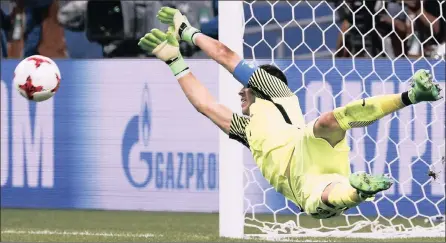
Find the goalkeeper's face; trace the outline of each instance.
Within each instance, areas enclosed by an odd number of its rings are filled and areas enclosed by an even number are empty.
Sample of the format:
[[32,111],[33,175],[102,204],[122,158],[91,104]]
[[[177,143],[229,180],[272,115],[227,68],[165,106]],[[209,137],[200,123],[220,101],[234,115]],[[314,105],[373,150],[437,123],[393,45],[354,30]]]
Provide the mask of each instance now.
[[255,97],[251,89],[252,88],[247,88],[245,87],[241,89],[238,94],[240,95],[241,99],[241,103],[242,113],[245,115],[249,115],[249,108],[252,103],[254,103],[255,99]]

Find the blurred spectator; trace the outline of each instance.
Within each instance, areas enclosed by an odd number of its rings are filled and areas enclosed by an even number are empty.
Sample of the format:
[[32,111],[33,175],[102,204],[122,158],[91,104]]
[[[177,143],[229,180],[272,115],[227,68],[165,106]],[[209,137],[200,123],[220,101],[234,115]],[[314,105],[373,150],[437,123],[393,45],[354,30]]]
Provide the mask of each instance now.
[[23,56],[29,56],[38,54],[47,56],[53,58],[61,58],[67,56],[63,29],[59,24],[57,20],[57,14],[59,6],[58,0],[17,0],[11,1],[14,5],[9,18],[5,20],[12,25],[7,30],[7,37],[9,44],[8,57],[19,58]]
[[407,31],[406,20],[406,16],[402,4],[398,2],[392,2],[378,1],[375,10],[377,10],[379,20],[377,28],[382,37],[388,37],[383,40],[384,42],[384,49],[385,53],[388,57],[393,58],[400,56],[404,54],[405,46],[404,40],[406,37]]
[[[335,1],[335,6],[341,6],[337,12],[339,20],[342,22],[341,27],[341,32],[337,42],[337,57],[349,57],[353,56],[360,57],[375,57],[382,53],[383,48],[382,39],[378,33],[378,29],[375,27],[374,23],[379,20],[376,14],[375,7],[378,1],[376,0],[365,1],[355,0],[348,0],[344,1]],[[353,24],[355,28],[351,28]]]
[[10,17],[2,10],[4,9],[0,9],[0,53],[3,58],[6,58],[8,55],[7,48],[7,44],[6,33],[8,33],[10,31],[11,27],[11,22]]
[[[58,23],[57,14],[59,10],[59,0],[31,0],[36,2],[36,6],[32,7],[28,11],[32,12],[34,21],[30,21],[34,24],[34,29],[40,28],[40,38],[36,35],[33,43],[29,41],[25,41],[25,55],[27,56],[33,54],[39,54],[54,58],[62,58],[67,57],[67,50],[64,35],[64,28]],[[30,30],[36,32],[35,30]]]
[[[106,57],[136,57],[149,55],[137,46],[140,37],[153,28],[165,29],[168,27],[156,20],[156,13],[163,6],[169,6],[177,8],[187,16],[192,25],[201,27],[202,32],[214,38],[218,38],[218,1],[176,1],[172,0],[152,1],[137,1],[87,0],[81,1],[47,0],[10,0],[10,6],[4,9],[13,9],[2,13],[2,29],[5,33],[1,38],[2,55],[17,58],[37,54],[46,55],[52,57],[68,57],[64,35],[73,38],[69,40],[71,50],[80,50],[83,46],[78,46],[79,38],[83,44],[90,42],[95,54]],[[200,53],[199,48],[182,41],[180,47],[184,56],[192,56]],[[80,56],[88,57],[88,54]],[[2,7],[6,6],[3,1]],[[5,44],[6,37],[8,45]]]
[[64,0],[60,2],[60,7],[58,15],[58,19],[60,23],[65,29],[65,36],[67,47],[69,54],[70,58],[103,58],[103,50],[102,46],[98,43],[89,41],[86,36],[85,28],[86,14],[87,5],[88,1],[78,1]]
[[387,56],[392,58],[403,54],[404,46],[403,40],[406,35],[406,27],[405,23],[406,19],[401,3],[386,1],[378,1],[374,0],[368,1],[349,0],[345,1],[336,1],[335,4],[341,7],[337,14],[342,22],[341,27],[341,32],[338,38],[337,45],[337,57],[349,57],[353,56],[364,57],[370,57]]
[[[407,54],[412,57],[427,56],[435,57],[438,53],[444,57],[446,36],[446,24],[444,15],[446,12],[446,6],[445,1],[424,1],[415,0],[411,1],[404,1],[404,5],[407,7],[407,11],[410,18],[407,22],[407,36],[413,35],[408,44],[409,48]],[[415,33],[412,33],[412,24],[415,31]],[[441,16],[442,12],[444,16]]]
[[88,1],[78,1],[69,1],[67,2],[63,1],[58,13],[58,20],[62,26],[69,30],[74,31],[85,31],[85,16],[87,8]]
[[391,58],[407,55],[411,57],[427,56],[436,57],[445,53],[446,30],[445,17],[440,15],[446,13],[445,1],[436,1],[432,0],[426,1],[415,0],[405,1],[374,1],[345,0],[347,1],[335,1],[335,5],[340,7],[337,13],[338,17],[341,21],[341,32],[337,41],[337,57],[349,57],[354,56],[363,57],[367,57],[387,56]]
[[[25,23],[24,22],[25,15],[24,10],[25,6],[23,1],[10,1],[8,10],[11,10],[6,12],[2,9],[3,15],[2,22],[5,22],[2,25],[5,34],[5,38],[7,42],[7,48],[6,52],[8,58],[21,58],[23,55],[23,50],[24,40],[23,36]],[[5,5],[3,2],[2,7]]]

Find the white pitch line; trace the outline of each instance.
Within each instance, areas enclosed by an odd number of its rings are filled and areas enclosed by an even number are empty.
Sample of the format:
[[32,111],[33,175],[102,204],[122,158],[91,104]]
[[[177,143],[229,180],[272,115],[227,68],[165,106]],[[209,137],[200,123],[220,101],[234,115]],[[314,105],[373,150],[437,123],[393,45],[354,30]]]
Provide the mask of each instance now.
[[79,231],[63,231],[41,230],[21,230],[7,229],[5,230],[1,230],[1,234],[19,234],[42,235],[60,235],[83,236],[93,236],[116,237],[127,237],[146,238],[155,237],[155,235],[153,234],[145,233],[147,234],[129,233],[121,233],[101,232]]

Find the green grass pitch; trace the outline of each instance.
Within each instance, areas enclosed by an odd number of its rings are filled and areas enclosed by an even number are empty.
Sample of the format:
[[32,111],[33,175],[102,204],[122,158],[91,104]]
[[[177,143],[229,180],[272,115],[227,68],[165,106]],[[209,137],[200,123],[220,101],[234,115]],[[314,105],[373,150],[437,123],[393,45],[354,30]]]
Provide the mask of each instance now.
[[[262,240],[233,240],[218,237],[218,214],[192,213],[135,212],[131,211],[94,211],[72,210],[45,210],[23,209],[1,209],[1,241],[40,242],[266,242]],[[445,238],[390,239],[385,240],[341,238],[319,238],[299,239],[293,238],[293,242],[303,241],[338,242],[445,242]],[[333,220],[331,224],[337,224]]]

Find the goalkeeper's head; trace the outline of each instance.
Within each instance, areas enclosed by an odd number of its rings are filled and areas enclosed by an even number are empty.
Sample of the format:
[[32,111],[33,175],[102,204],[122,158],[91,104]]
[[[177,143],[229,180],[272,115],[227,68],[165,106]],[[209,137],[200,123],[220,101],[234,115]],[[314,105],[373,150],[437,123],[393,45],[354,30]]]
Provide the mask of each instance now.
[[[248,86],[241,89],[239,93],[241,97],[241,101],[242,113],[245,115],[249,115],[249,107],[254,103],[255,99],[255,97],[258,97],[264,99],[267,97],[263,97],[263,95],[257,92]],[[262,65],[259,67],[271,75],[275,76],[287,85],[288,85],[287,79],[283,72],[280,69],[273,65],[265,64],[267,65]]]

